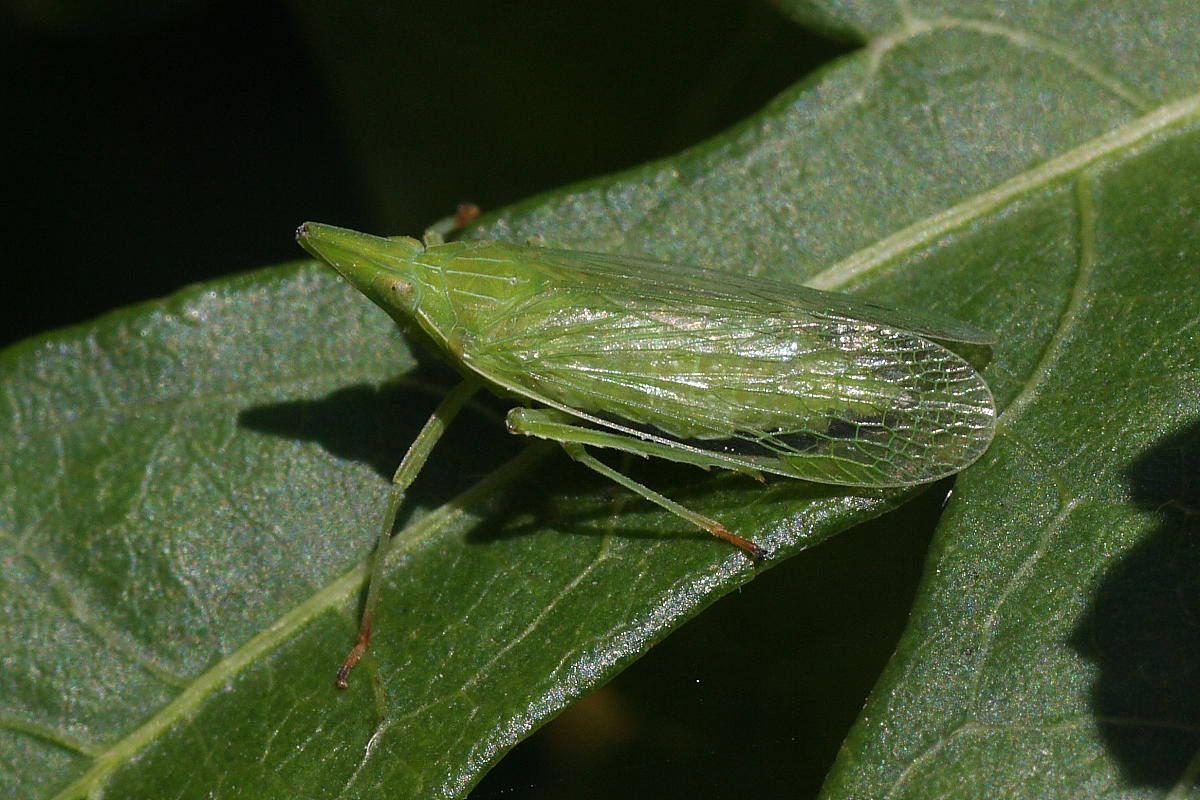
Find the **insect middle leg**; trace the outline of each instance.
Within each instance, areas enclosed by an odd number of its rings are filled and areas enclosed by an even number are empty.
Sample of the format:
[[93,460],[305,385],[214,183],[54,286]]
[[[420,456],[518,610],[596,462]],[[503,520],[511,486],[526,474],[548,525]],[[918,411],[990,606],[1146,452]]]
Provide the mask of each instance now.
[[554,411],[515,409],[507,418],[509,432],[557,441],[571,458],[646,499],[719,538],[736,546],[756,560],[766,558],[767,550],[751,540],[730,531],[720,523],[691,510],[611,468],[587,452],[584,443],[604,445],[606,441],[628,452],[644,455],[661,455],[640,448],[651,443],[638,442],[630,437],[556,421],[560,416]]

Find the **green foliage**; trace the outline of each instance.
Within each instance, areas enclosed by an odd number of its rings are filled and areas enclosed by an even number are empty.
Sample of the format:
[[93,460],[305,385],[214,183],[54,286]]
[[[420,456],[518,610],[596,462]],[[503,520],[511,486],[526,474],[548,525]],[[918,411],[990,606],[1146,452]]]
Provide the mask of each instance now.
[[[1003,411],[993,448],[955,483],[905,635],[830,771],[823,797],[1124,797],[1193,792],[1200,711],[1194,700],[1200,649],[1195,633],[1200,394],[1195,312],[1200,306],[1200,54],[1195,3],[791,3],[795,17],[867,43],[712,142],[658,163],[535,198],[485,219],[479,232],[520,240],[535,233],[571,247],[638,253],[813,284],[960,318],[998,335],[985,373]],[[757,574],[743,557],[566,463],[560,454],[511,440],[491,405],[464,414],[420,479],[385,590],[379,633],[350,693],[332,690],[332,675],[352,638],[366,557],[390,470],[452,376],[413,357],[385,316],[313,263],[300,263],[217,282],[18,345],[0,355],[4,502],[1,517],[0,795],[80,797],[461,797],[506,750],[572,701],[602,684],[686,620]],[[909,497],[634,463],[633,476],[781,552],[775,564]],[[743,788],[783,764],[727,756]],[[785,620],[751,618],[764,637]],[[771,677],[759,661],[744,666],[747,679]]]

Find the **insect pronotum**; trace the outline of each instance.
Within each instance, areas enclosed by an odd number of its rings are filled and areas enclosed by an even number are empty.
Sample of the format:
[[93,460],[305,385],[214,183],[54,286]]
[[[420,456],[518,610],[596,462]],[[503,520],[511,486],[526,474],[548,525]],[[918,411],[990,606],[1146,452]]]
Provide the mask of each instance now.
[[523,403],[507,416],[508,431],[558,442],[570,457],[760,560],[765,549],[614,470],[588,453],[588,447],[607,448],[706,467],[722,467],[758,477],[767,472],[820,483],[869,487],[902,487],[932,481],[962,470],[981,456],[993,437],[996,411],[989,388],[971,364],[938,342],[989,344],[992,336],[965,323],[882,307],[819,290],[631,257],[537,247],[492,240],[442,242],[441,236],[383,238],[322,224],[306,223],[297,230],[298,242],[390,314],[406,332],[456,366],[464,380],[444,398],[408,450],[393,479],[357,641],[336,677],[340,688],[370,642],[386,553],[402,498],[440,436],[473,393],[481,387]]

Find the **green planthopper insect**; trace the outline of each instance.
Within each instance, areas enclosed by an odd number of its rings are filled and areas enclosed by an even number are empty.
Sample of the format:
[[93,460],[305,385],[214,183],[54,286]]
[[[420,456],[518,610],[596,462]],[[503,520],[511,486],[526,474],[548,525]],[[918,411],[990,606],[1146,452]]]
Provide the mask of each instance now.
[[412,444],[394,476],[357,642],[336,678],[340,688],[370,642],[385,555],[401,500],[445,428],[474,392],[481,387],[523,403],[506,417],[509,432],[557,441],[572,458],[759,559],[765,549],[618,472],[592,456],[587,447],[606,448],[711,468],[721,467],[761,478],[764,472],[821,483],[865,487],[905,487],[935,480],[962,470],[981,456],[994,435],[995,409],[990,389],[969,362],[937,342],[989,344],[993,337],[965,323],[881,307],[834,293],[639,258],[529,246],[493,240],[442,242],[441,236],[382,238],[318,223],[306,223],[297,230],[298,242],[390,314],[408,334],[454,364],[464,378],[443,400]]

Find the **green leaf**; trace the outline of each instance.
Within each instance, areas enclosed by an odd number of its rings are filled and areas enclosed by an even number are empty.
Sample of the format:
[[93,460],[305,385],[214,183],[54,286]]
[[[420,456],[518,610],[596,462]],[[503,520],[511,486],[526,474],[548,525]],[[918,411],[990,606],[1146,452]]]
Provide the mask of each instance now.
[[[477,232],[664,257],[861,292],[875,300],[953,315],[999,334],[986,374],[1005,410],[994,448],[956,483],[908,631],[825,784],[827,797],[946,796],[1122,796],[1191,787],[1197,741],[1194,537],[1200,380],[1194,332],[1200,256],[1200,59],[1194,3],[1149,8],[976,5],[792,4],[795,17],[865,39],[867,47],[784,94],[758,115],[707,145],[635,171],[552,193],[487,219]],[[349,692],[334,691],[331,677],[353,636],[363,571],[391,468],[453,377],[440,365],[417,363],[384,315],[312,264],[302,263],[219,282],[22,344],[0,355],[5,470],[0,565],[5,670],[0,670],[0,791],[9,796],[210,797],[460,797],[511,746],[577,697],[600,685],[689,617],[757,574],[744,558],[573,467],[550,448],[523,449],[502,432],[502,403],[480,403],[443,442],[417,486],[386,585],[378,635]],[[905,499],[774,480],[764,486],[736,475],[636,463],[632,475],[778,550],[777,562]]]
[[1001,417],[1000,432],[986,459],[961,479],[934,542],[928,570],[909,629],[827,783],[824,796],[918,798],[961,795],[985,784],[991,797],[1191,796],[1200,764],[1200,708],[1194,688],[1200,675],[1200,640],[1197,636],[1200,439],[1200,366],[1194,334],[1200,302],[1200,183],[1200,135],[1195,98],[1187,98],[1075,152],[1088,166],[1010,206],[1008,216],[990,223],[1015,235],[1030,228],[1028,216],[1061,213],[1066,224],[1041,246],[1071,252],[1071,285],[1059,297],[1052,336],[1040,341],[1027,337],[1014,317],[1007,341],[1038,355],[1033,367],[1015,375],[1020,389]]

